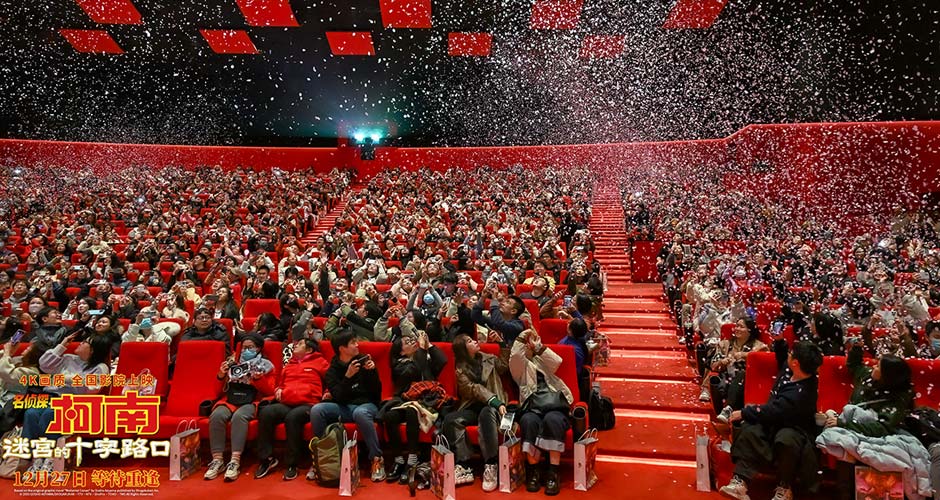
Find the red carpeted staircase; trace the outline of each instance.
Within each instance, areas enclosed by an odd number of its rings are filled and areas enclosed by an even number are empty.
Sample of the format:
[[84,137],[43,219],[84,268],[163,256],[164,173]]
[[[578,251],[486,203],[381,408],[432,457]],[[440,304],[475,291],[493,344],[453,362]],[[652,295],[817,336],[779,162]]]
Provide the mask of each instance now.
[[349,199],[361,190],[366,184],[361,182],[357,182],[350,185],[343,197],[337,202],[331,210],[320,219],[315,227],[304,235],[301,239],[306,248],[315,244],[317,238],[331,229],[348,204]]
[[613,400],[618,421],[614,429],[600,433],[600,459],[623,464],[628,474],[632,463],[654,465],[653,474],[678,474],[672,486],[666,491],[637,491],[629,498],[648,498],[663,494],[675,498],[710,497],[695,491],[695,434],[705,432],[709,408],[698,401],[699,387],[694,381],[694,371],[676,337],[676,326],[664,301],[661,284],[632,284],[623,210],[618,189],[614,186],[598,185],[595,190],[590,228],[596,243],[595,257],[600,261],[607,275],[607,289],[604,300],[604,320],[597,330],[611,338],[612,350],[609,366],[596,370],[603,393]]

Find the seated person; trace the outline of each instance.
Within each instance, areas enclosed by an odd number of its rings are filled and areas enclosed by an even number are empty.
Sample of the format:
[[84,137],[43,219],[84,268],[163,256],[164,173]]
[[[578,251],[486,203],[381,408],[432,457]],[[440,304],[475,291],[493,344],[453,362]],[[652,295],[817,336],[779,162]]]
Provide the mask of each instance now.
[[[210,445],[212,457],[203,479],[210,480],[215,479],[224,470],[225,482],[237,481],[240,470],[240,459],[246,443],[249,423],[256,417],[257,403],[262,399],[275,393],[274,366],[271,361],[263,357],[264,339],[256,334],[247,334],[242,343],[242,347],[237,364],[234,357],[226,359],[221,365],[217,378],[226,381],[226,395],[215,404],[209,420]],[[226,428],[231,421],[231,459],[228,464],[224,465],[223,455],[225,450]],[[248,365],[243,373],[237,373],[231,369],[237,365]]]
[[225,327],[213,319],[214,314],[212,310],[205,308],[200,308],[195,311],[193,325],[186,329],[182,335],[181,340],[183,342],[191,340],[215,340],[223,343],[225,347],[226,356],[231,356],[232,350],[230,336]]
[[[496,282],[491,280],[480,295],[478,302],[473,306],[471,313],[473,320],[479,325],[490,329],[491,338],[498,337],[502,347],[510,347],[516,338],[525,328],[520,316],[527,310],[524,303],[518,296],[510,296],[506,297],[499,294]],[[483,315],[484,305],[487,298],[491,298],[489,317]]]
[[709,392],[703,392],[701,399],[708,400],[708,396],[714,399],[714,404],[719,421],[727,423],[731,411],[742,408],[744,403],[744,386],[747,356],[752,352],[768,351],[768,347],[759,340],[760,333],[754,320],[748,319],[739,319],[732,331],[732,338],[721,341],[717,346],[715,355],[711,364],[711,370],[716,374],[707,378]]
[[[325,377],[329,397],[324,396],[323,401],[312,407],[310,417],[314,435],[322,437],[328,425],[337,422],[355,422],[361,439],[365,442],[372,465],[371,476],[373,482],[383,482],[386,478],[383,455],[375,425],[376,417],[382,394],[381,381],[377,372],[375,362],[370,358],[359,353],[359,340],[350,329],[341,330],[330,339],[335,353]],[[312,469],[307,476],[307,480],[314,480],[317,474]]]
[[[522,435],[523,451],[526,455],[526,489],[530,492],[537,492],[543,484],[540,478],[544,477],[545,494],[551,496],[560,493],[560,476],[558,472],[561,456],[565,449],[566,435],[570,426],[570,406],[575,402],[572,394],[565,382],[555,374],[562,362],[562,358],[542,344],[538,335],[533,329],[526,329],[512,343],[509,364],[510,371],[519,388],[522,405],[519,419]],[[547,471],[543,472],[540,466],[543,449],[549,456]]]
[[272,456],[277,424],[284,423],[287,437],[285,461],[287,467],[283,475],[283,480],[292,480],[297,477],[297,465],[304,451],[305,441],[303,437],[305,424],[308,420],[311,407],[321,401],[324,387],[323,379],[329,367],[329,363],[319,351],[319,342],[310,338],[304,338],[293,343],[292,358],[283,366],[271,403],[262,408],[259,415],[259,434],[256,442],[260,464],[255,474],[255,480],[265,476],[277,466],[278,460]]
[[821,350],[814,343],[803,341],[795,343],[791,352],[787,353],[785,341],[779,340],[774,344],[778,365],[781,369],[767,402],[762,405],[749,405],[732,413],[729,420],[733,422],[743,422],[740,432],[733,442],[731,452],[732,460],[735,465],[734,475],[729,484],[720,488],[720,493],[728,497],[740,500],[748,500],[747,489],[748,483],[761,467],[774,466],[778,484],[773,499],[778,500],[789,500],[793,498],[792,487],[799,474],[804,486],[813,491],[818,485],[818,468],[815,447],[816,424],[815,417],[818,394],[818,384],[817,371],[823,360]]
[[[44,388],[45,393],[55,396],[66,393],[73,394],[96,394],[101,387],[86,385],[72,385],[73,378],[79,376],[84,381],[88,375],[103,375],[111,372],[107,363],[111,347],[109,340],[103,336],[92,336],[82,342],[73,354],[64,354],[68,345],[79,335],[75,333],[64,338],[58,345],[43,353],[39,360],[39,366],[42,373],[64,375],[65,386],[60,387],[50,386]],[[50,408],[29,408],[24,415],[22,438],[33,440],[43,436],[54,441],[60,436],[45,432],[54,417],[54,410]],[[33,460],[28,472],[37,472],[41,470],[48,472],[53,471],[53,460],[38,458]],[[35,343],[30,349],[38,349]]]

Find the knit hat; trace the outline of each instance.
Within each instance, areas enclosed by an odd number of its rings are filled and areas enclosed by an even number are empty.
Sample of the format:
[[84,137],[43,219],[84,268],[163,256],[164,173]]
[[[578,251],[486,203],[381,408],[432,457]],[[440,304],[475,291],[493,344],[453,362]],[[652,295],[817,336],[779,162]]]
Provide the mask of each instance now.
[[153,321],[149,318],[145,318],[140,322],[139,329],[144,330],[152,329],[153,327]]
[[254,332],[250,332],[245,334],[242,340],[251,340],[259,350],[263,350],[263,346],[265,341],[263,337],[258,333]]

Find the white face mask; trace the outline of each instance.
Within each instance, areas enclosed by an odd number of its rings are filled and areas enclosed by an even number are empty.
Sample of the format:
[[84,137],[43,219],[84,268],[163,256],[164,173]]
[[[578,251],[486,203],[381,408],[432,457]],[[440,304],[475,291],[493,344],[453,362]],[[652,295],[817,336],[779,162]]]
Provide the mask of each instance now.
[[35,316],[43,307],[43,305],[41,304],[29,304],[28,307],[28,311],[31,316]]

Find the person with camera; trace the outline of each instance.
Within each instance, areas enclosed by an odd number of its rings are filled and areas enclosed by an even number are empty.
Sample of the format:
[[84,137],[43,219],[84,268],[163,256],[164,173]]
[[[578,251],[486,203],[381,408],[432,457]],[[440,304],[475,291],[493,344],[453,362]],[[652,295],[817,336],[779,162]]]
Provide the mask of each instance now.
[[[515,338],[510,349],[509,369],[518,386],[522,403],[519,420],[522,434],[523,450],[527,457],[526,474],[526,490],[535,493],[541,488],[543,476],[546,495],[552,496],[560,493],[560,477],[558,472],[561,456],[565,449],[566,432],[572,426],[569,417],[571,405],[575,402],[571,390],[556,373],[562,362],[562,357],[543,345],[536,331],[528,328]],[[548,469],[543,471],[540,466],[543,451],[549,452]]]
[[303,434],[305,425],[309,418],[311,407],[321,401],[324,390],[324,378],[330,364],[319,351],[319,342],[311,338],[302,338],[293,342],[291,358],[284,366],[272,398],[266,399],[271,403],[261,408],[259,416],[259,433],[257,441],[257,450],[260,463],[254,475],[255,479],[263,478],[278,465],[278,460],[272,456],[275,437],[275,429],[278,424],[284,422],[286,431],[286,447],[284,480],[294,480],[297,476],[297,466],[304,448]]
[[[381,381],[377,372],[375,363],[369,355],[362,355],[359,351],[359,341],[355,333],[348,329],[343,329],[331,338],[331,344],[335,353],[325,377],[328,393],[324,395],[323,400],[311,408],[310,417],[314,434],[319,437],[323,436],[328,425],[337,422],[355,422],[360,438],[365,442],[372,465],[371,470],[371,479],[375,482],[383,482],[386,477],[383,455],[375,425],[382,392]],[[313,480],[316,476],[312,470],[307,476],[307,480]]]
[[[242,342],[240,355],[227,358],[220,367],[217,378],[226,382],[225,396],[214,405],[209,420],[210,445],[212,457],[203,479],[212,480],[224,471],[225,482],[236,481],[240,471],[240,459],[246,443],[249,423],[256,415],[258,402],[267,397],[275,394],[274,366],[271,361],[263,357],[264,340],[260,335],[249,333]],[[227,465],[223,462],[225,448],[226,428],[231,421],[231,458]],[[201,316],[197,312],[197,320]]]
[[473,474],[469,464],[471,452],[466,434],[466,425],[478,423],[478,437],[484,467],[482,488],[487,492],[495,490],[498,484],[498,453],[500,420],[507,412],[508,396],[502,382],[502,376],[509,371],[507,359],[508,351],[502,350],[500,357],[481,352],[479,343],[468,334],[458,334],[452,343],[456,367],[457,389],[460,401],[455,411],[445,414],[440,430],[454,448],[456,464],[455,471],[458,480],[469,475],[471,483]]
[[[526,310],[524,302],[517,296],[503,296],[499,291],[496,282],[491,280],[486,285],[477,302],[471,310],[471,316],[475,323],[489,329],[490,341],[497,341],[504,347],[509,347],[517,337],[525,328],[521,316]],[[489,315],[484,317],[485,300],[490,298]]]
[[324,328],[324,335],[330,339],[347,329],[351,330],[359,338],[365,340],[374,340],[375,330],[375,321],[370,317],[365,298],[357,298],[350,292],[344,292],[342,304],[331,314]]

